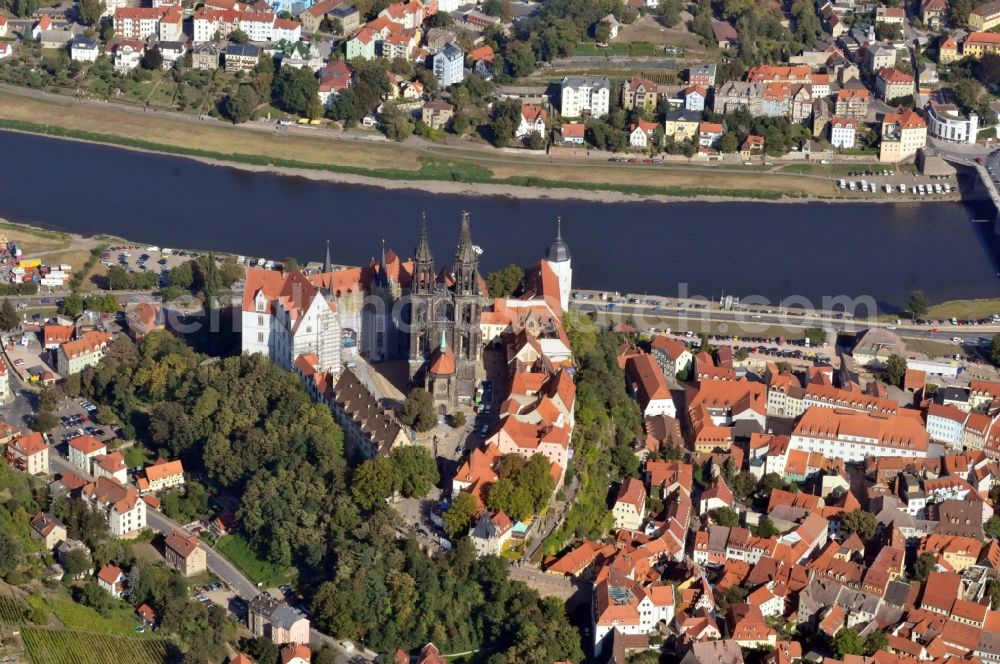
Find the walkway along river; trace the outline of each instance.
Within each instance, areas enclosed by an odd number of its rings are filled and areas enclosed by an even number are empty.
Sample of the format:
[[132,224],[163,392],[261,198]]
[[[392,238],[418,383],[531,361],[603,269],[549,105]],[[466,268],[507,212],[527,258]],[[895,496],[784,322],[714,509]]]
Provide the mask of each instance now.
[[902,308],[911,289],[923,289],[933,301],[1000,296],[998,244],[991,224],[973,224],[972,218],[993,218],[992,207],[954,203],[844,204],[816,203],[597,203],[448,195],[321,182],[209,165],[191,160],[25,134],[0,132],[0,217],[48,228],[87,234],[107,233],[162,246],[198,248],[279,259],[292,255],[302,261],[321,260],[329,237],[335,263],[362,264],[379,253],[380,239],[405,258],[412,253],[422,212],[426,212],[436,262],[451,263],[462,208],[471,211],[474,241],[484,249],[480,268],[485,272],[513,262],[524,266],[537,259],[553,235],[555,217],[562,216],[564,234],[572,252],[575,286],[675,296],[684,287],[687,295],[756,294],[775,302],[795,293],[819,305],[823,296],[873,296],[884,310]]

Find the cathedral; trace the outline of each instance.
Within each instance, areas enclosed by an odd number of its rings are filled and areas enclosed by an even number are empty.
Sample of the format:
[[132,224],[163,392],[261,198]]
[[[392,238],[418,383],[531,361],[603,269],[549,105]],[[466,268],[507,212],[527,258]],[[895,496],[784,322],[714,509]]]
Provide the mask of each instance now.
[[451,270],[436,271],[426,231],[426,224],[422,226],[413,259],[413,273],[408,301],[403,310],[403,322],[409,337],[408,358],[410,386],[425,386],[431,393],[438,408],[448,411],[454,409],[460,399],[471,398],[474,394],[478,370],[481,363],[482,336],[480,323],[485,291],[484,283],[478,272],[478,248],[473,245],[468,212],[463,212],[458,242]]

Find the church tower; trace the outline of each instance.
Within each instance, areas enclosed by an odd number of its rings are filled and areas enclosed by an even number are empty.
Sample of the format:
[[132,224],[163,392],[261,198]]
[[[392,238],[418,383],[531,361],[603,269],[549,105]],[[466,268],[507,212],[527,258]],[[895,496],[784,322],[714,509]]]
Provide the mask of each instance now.
[[413,259],[413,274],[408,306],[409,340],[408,358],[409,364],[408,372],[411,383],[420,383],[423,379],[421,373],[429,353],[433,335],[433,309],[436,277],[433,258],[429,245],[426,222],[424,217]]
[[454,274],[453,310],[454,314],[453,350],[457,367],[457,384],[458,396],[471,398],[475,391],[477,368],[481,360],[482,336],[480,325],[482,304],[478,270],[478,250],[472,242],[469,215],[467,211],[463,211],[459,240],[455,255]]
[[561,236],[561,218],[557,218],[557,232],[555,240],[550,244],[544,257],[557,277],[559,286],[560,305],[564,313],[568,311],[571,291],[572,277],[571,256],[569,248]]

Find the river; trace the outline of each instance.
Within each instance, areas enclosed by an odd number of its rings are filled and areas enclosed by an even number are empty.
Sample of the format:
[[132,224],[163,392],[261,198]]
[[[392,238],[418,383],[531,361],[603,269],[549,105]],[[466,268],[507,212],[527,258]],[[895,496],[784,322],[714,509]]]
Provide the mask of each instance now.
[[48,228],[90,235],[104,233],[162,246],[198,248],[279,259],[322,260],[326,238],[331,240],[333,261],[358,265],[378,254],[381,240],[404,257],[412,253],[422,212],[427,215],[432,250],[438,263],[452,262],[461,210],[470,210],[474,241],[484,249],[480,267],[485,272],[513,262],[524,266],[537,259],[553,236],[556,216],[563,218],[563,234],[573,253],[574,287],[671,295],[759,295],[775,302],[794,293],[819,304],[824,296],[873,296],[884,311],[904,307],[909,291],[922,288],[933,301],[1000,296],[998,240],[991,224],[970,223],[992,213],[988,207],[956,203],[842,204],[820,203],[598,203],[432,194],[416,190],[385,190],[375,187],[329,183],[203,164],[190,160],[0,130],[0,217]]

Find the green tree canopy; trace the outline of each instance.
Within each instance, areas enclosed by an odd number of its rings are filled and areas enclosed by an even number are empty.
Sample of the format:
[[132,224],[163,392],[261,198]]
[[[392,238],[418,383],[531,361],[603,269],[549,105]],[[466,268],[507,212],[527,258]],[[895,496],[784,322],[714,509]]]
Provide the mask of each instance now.
[[405,424],[412,427],[419,432],[427,432],[436,426],[438,419],[434,406],[433,398],[428,391],[422,388],[414,388],[406,397],[401,421]]
[[857,533],[862,540],[867,541],[873,537],[876,531],[877,523],[875,516],[871,513],[863,510],[857,509],[845,514],[841,521],[840,532],[847,536],[853,533]]

